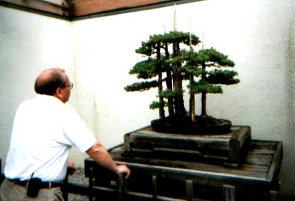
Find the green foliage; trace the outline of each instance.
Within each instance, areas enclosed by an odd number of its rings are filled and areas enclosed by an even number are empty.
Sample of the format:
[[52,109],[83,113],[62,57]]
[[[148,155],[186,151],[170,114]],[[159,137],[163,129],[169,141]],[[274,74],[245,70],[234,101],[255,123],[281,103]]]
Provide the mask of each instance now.
[[232,67],[235,65],[234,62],[227,58],[229,57],[219,52],[212,48],[209,49],[204,49],[199,51],[196,59],[198,60],[196,62],[202,65],[205,65],[209,67],[212,66],[228,67]]
[[186,33],[175,31],[171,31],[171,32],[163,34],[157,34],[150,36],[148,41],[146,42],[142,42],[140,47],[134,51],[137,53],[142,54],[143,54],[147,56],[150,56],[155,53],[156,46],[160,45],[162,49],[163,47],[164,49],[164,45],[169,45],[175,43],[182,43],[188,46],[189,46],[191,42],[191,45],[196,45],[200,42],[199,38],[195,35],[194,34]]
[[156,59],[148,58],[147,60],[139,62],[129,71],[129,74],[137,74],[137,78],[148,79],[156,76],[158,71],[158,61]]
[[150,105],[150,109],[157,109],[161,107],[164,107],[167,103],[164,101],[161,103],[157,101],[153,101]]
[[197,77],[201,75],[203,71],[202,70],[202,69],[197,66],[191,65],[190,66],[189,64],[185,66],[183,70],[184,73],[188,75],[191,75]]
[[223,91],[221,87],[221,86],[216,85],[212,85],[207,82],[206,82],[202,80],[201,80],[197,82],[193,82],[188,85],[188,89],[189,87],[193,92],[197,94],[200,93],[223,93]]
[[142,82],[134,83],[125,87],[124,89],[129,92],[139,91],[150,90],[148,89],[156,87],[158,86],[158,82],[154,80],[152,81],[146,82],[148,81]]
[[159,92],[159,96],[165,98],[173,98],[180,94],[180,92],[176,90],[167,90],[169,89]]
[[146,42],[142,42],[141,47],[135,50],[135,52],[139,54],[143,54],[149,56],[151,56],[153,52],[153,50],[151,44]]
[[213,84],[226,84],[224,85],[236,84],[240,82],[240,80],[234,78],[238,73],[234,71],[226,70],[219,70],[215,69],[215,70],[208,73],[210,75],[207,78],[208,83]]

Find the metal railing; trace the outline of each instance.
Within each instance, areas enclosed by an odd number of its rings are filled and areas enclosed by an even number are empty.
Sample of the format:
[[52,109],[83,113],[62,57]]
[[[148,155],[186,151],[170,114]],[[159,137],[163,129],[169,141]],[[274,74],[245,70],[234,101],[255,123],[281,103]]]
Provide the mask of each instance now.
[[[138,200],[143,201],[207,201],[203,199],[196,199],[193,192],[197,192],[193,185],[193,181],[188,179],[185,181],[186,189],[186,198],[175,198],[158,195],[157,180],[157,176],[155,175],[152,176],[152,189],[151,193],[145,193],[132,191],[128,191],[126,187],[126,181],[123,174],[118,174],[117,181],[113,183],[112,187],[108,187],[97,185],[95,185],[95,181],[94,172],[92,167],[89,168],[88,184],[82,184],[70,182],[67,175],[63,185],[62,190],[65,201],[68,201],[69,195],[70,194],[82,195],[88,197],[88,201],[93,201],[97,196],[100,200],[113,201],[134,201]],[[223,196],[222,196],[221,200],[226,201],[236,201],[236,191],[235,186],[223,184],[222,187]],[[268,200],[273,201],[277,201],[277,191],[270,191]],[[4,178],[2,171],[0,173],[0,185]],[[2,166],[0,158],[0,171]]]
[[[68,194],[70,193],[88,196],[89,201],[93,201],[97,196],[101,200],[124,201],[128,201],[132,200],[133,201],[137,200],[144,201],[209,201],[202,199],[197,199],[194,197],[193,180],[186,180],[185,184],[186,186],[186,197],[182,198],[175,198],[158,195],[157,188],[157,176],[153,175],[151,179],[152,179],[152,193],[145,193],[130,191],[126,190],[126,181],[123,174],[121,174],[117,177],[117,181],[115,183],[114,188],[107,187],[95,185],[95,178],[93,174],[93,168],[90,168],[89,180],[89,184],[85,185],[77,184],[69,182],[67,178],[65,180],[65,184],[63,189],[64,197],[65,201],[68,201]],[[230,185],[223,185],[223,196],[222,200],[227,201],[235,201],[235,187]]]

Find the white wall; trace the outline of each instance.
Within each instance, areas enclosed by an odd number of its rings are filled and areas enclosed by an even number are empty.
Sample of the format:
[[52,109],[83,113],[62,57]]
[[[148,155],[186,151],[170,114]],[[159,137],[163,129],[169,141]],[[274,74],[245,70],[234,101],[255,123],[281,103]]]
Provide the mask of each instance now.
[[[149,35],[167,32],[173,29],[173,18],[174,10],[173,6],[157,9],[77,21],[72,23],[28,13],[0,7],[0,78],[1,105],[0,114],[1,158],[5,158],[13,116],[16,107],[22,100],[33,96],[32,84],[37,74],[44,68],[54,66],[60,66],[67,69],[74,84],[74,95],[71,102],[100,140],[107,148],[123,142],[123,135],[127,132],[148,125],[151,120],[158,117],[158,112],[149,109],[149,105],[156,97],[156,91],[127,93],[123,89],[126,85],[138,80],[128,74],[133,65],[143,59],[133,51],[140,46],[141,42],[147,40]],[[284,158],[280,176],[282,183],[281,193],[286,197],[295,198],[293,187],[295,183],[295,167],[293,147],[295,141],[294,136],[295,131],[294,120],[295,111],[294,96],[295,79],[294,75],[295,59],[295,20],[294,16],[295,2],[291,0],[280,1],[276,0],[210,0],[187,4],[183,4],[176,7],[177,17],[177,29],[181,31],[190,31],[199,36],[204,42],[205,48],[213,47],[226,54],[235,61],[241,84],[224,88],[224,95],[208,95],[208,113],[213,116],[228,119],[234,123],[252,126],[252,135],[254,139],[275,140],[281,140],[284,144]],[[83,165],[83,155],[77,154],[75,150],[72,156],[79,165]]]
[[51,67],[62,67],[71,72],[73,67],[72,36],[72,27],[70,22],[65,21],[25,12],[0,6],[0,95],[0,103],[1,107],[0,112],[0,157],[4,165],[10,139],[10,132],[15,111],[20,102],[34,96],[34,82],[37,76],[43,69]]

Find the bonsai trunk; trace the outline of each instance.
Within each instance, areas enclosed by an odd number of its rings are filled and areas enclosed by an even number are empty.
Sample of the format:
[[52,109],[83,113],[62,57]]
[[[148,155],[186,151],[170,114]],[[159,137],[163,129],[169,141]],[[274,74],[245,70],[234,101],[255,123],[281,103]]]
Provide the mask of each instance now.
[[[175,114],[173,104],[174,102],[172,97],[169,97],[168,100],[168,108],[169,116],[175,116]],[[172,81],[172,76],[170,71],[168,71],[166,72],[167,76],[166,82],[167,88],[168,89],[172,91],[173,90]]]
[[[158,67],[158,85],[159,101],[160,104],[159,109],[159,115],[160,119],[161,119],[165,118],[164,101],[162,96],[160,96],[161,92],[163,91],[162,76],[162,67],[158,64],[157,63]],[[157,47],[157,59],[160,60],[161,54],[160,49],[160,45],[158,42]]]
[[[166,83],[167,89],[172,91],[173,90],[172,81],[172,77],[170,69],[167,69],[166,72]],[[169,116],[175,116],[175,114],[173,104],[174,102],[172,97],[169,97],[168,100],[168,110]],[[164,49],[165,49],[165,54],[166,58],[169,58],[170,56],[168,49],[168,46],[166,42]],[[168,68],[170,67],[169,65]]]
[[201,115],[202,118],[206,118],[207,117],[206,108],[206,93],[204,92],[202,92],[201,101],[202,104]]
[[[174,64],[175,66],[174,77],[174,81],[175,85],[174,88],[176,92],[177,90],[177,94],[175,98],[175,109],[176,117],[182,119],[185,115],[185,110],[183,96],[182,80],[181,69],[181,64]],[[178,56],[180,52],[179,43],[180,42],[174,42],[173,45],[173,55],[174,57]]]
[[[201,110],[201,116],[202,118],[206,118],[207,117],[206,108],[206,91],[204,92],[202,92],[201,101],[202,105]],[[206,79],[206,66],[204,63],[202,66],[202,80],[205,81]]]
[[[159,115],[160,119],[166,118],[165,117],[164,102],[163,97],[161,96],[159,96],[159,100],[160,104],[159,109]],[[162,82],[162,73],[159,73],[158,76],[158,92],[160,95],[163,89]]]
[[[190,111],[189,111],[191,120],[194,124],[196,122],[195,109],[195,95],[192,89],[190,89],[190,102],[189,100]],[[194,79],[193,75],[191,75],[190,78],[190,83],[193,83]]]

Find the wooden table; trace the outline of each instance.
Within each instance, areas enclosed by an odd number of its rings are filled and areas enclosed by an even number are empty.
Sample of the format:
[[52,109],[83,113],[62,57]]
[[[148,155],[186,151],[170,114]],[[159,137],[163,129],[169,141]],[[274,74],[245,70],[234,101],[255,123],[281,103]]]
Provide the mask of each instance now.
[[[111,173],[99,166],[91,159],[85,159],[85,175],[91,178],[90,183],[90,187],[93,191],[91,196],[96,197],[100,197],[102,201],[104,196],[109,198],[106,200],[116,200],[110,197],[116,192],[120,192],[116,195],[119,200],[131,201],[136,200],[186,200],[247,201],[259,201],[268,200],[273,201],[277,200],[279,189],[279,183],[278,176],[283,156],[283,147],[282,142],[276,141],[271,141],[251,140],[243,163],[237,167],[233,167],[227,166],[222,163],[211,161],[205,161],[198,159],[181,158],[170,156],[164,157],[146,154],[145,156],[132,156],[124,155],[124,144],[115,147],[110,150],[111,155],[118,164],[125,164],[131,169],[132,173],[126,184],[118,179]],[[116,191],[117,188],[122,190]]]

